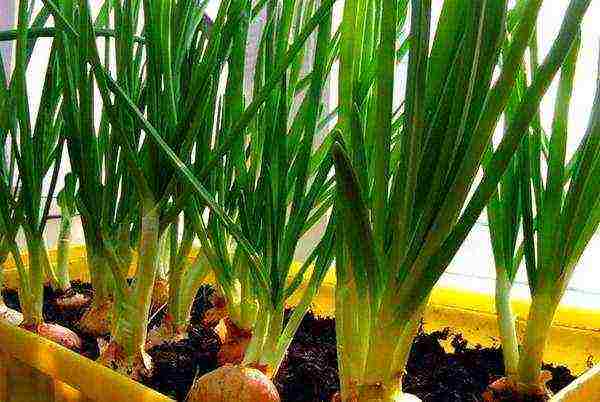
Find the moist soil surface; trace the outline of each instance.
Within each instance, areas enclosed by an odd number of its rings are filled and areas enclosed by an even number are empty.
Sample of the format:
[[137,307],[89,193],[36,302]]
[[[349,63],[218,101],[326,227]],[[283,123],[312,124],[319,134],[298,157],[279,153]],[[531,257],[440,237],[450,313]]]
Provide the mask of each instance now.
[[[407,365],[407,372],[403,379],[403,390],[416,395],[426,402],[482,402],[482,394],[490,383],[503,376],[504,371],[501,349],[468,345],[461,335],[447,329],[430,333],[420,332],[415,339]],[[339,389],[335,337],[335,319],[318,317],[308,312],[274,381],[283,402],[330,402],[332,397]],[[210,296],[213,290],[208,286],[204,286],[198,291],[192,311],[191,324],[188,339],[156,346],[149,351],[154,363],[154,374],[142,381],[148,386],[179,401],[183,401],[196,375],[201,375],[217,368],[217,355],[220,348],[220,341],[213,329],[203,327],[201,321],[205,311],[211,307]],[[99,352],[96,340],[81,335],[76,324],[84,312],[84,308],[67,312],[59,311],[53,303],[57,296],[48,286],[45,290],[44,318],[49,322],[60,324],[77,332],[84,339],[83,355],[95,360]],[[567,367],[544,365],[553,375],[547,385],[555,393],[575,379]],[[16,291],[4,290],[4,299],[9,308],[20,309]],[[93,292],[89,284],[73,281],[74,290],[91,296]],[[165,311],[160,310],[153,313],[150,326],[157,326]],[[451,343],[452,352],[446,352],[441,343]]]
[[[50,286],[44,286],[44,301],[43,314],[45,322],[58,324],[70,329],[78,334],[82,340],[82,349],[79,354],[94,360],[99,356],[99,349],[97,340],[95,338],[82,334],[76,325],[83,315],[89,304],[93,294],[93,290],[90,284],[79,281],[71,281],[71,287],[75,292],[88,296],[90,301],[80,308],[72,309],[61,311],[57,306],[55,301],[61,294],[54,292]],[[20,306],[17,291],[12,289],[4,289],[3,294],[6,305],[11,308],[20,311]]]

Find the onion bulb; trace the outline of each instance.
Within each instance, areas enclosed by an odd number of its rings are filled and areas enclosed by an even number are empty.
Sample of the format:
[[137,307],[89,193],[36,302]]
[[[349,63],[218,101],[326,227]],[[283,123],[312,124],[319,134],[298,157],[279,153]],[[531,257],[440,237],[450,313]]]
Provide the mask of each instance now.
[[525,400],[530,401],[547,401],[552,395],[551,391],[545,386],[546,382],[552,378],[551,373],[545,370],[543,370],[540,377],[540,381],[539,385],[534,387],[521,384],[511,378],[505,377],[499,379],[490,384],[482,396],[485,402],[516,401],[521,401]]
[[280,397],[273,383],[267,376],[257,369],[236,365],[227,364],[196,379],[186,399],[187,402],[229,402],[233,401],[240,402],[280,402]]
[[74,351],[80,351],[82,348],[82,340],[76,333],[67,328],[55,324],[45,323],[40,323],[42,324],[32,325],[22,324],[22,327],[43,337]]
[[1,303],[0,299],[0,320],[5,322],[11,325],[16,326],[20,325],[23,321],[23,314],[15,310],[9,308]]

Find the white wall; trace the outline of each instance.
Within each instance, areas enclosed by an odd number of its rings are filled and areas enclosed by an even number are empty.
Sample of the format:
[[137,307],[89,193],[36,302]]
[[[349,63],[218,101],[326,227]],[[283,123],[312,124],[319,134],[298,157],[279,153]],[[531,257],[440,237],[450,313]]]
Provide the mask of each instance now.
[[[582,43],[576,73],[574,90],[569,118],[569,129],[568,152],[572,154],[583,137],[587,128],[595,90],[596,79],[598,72],[598,63],[600,40],[600,5],[593,1],[582,25]],[[489,244],[489,234],[485,225],[485,219],[480,219],[480,224],[476,226],[444,277],[442,282],[458,284],[477,290],[492,292],[494,274],[492,254]],[[596,233],[581,259],[576,269],[563,303],[570,304],[600,307],[600,233]],[[544,1],[540,14],[538,28],[540,58],[548,53],[559,30],[563,16],[569,2],[565,0]],[[541,107],[542,123],[546,130],[550,132],[557,85],[556,81],[544,98]],[[525,283],[525,275],[522,269],[518,278],[519,282],[514,291],[519,296],[528,297],[528,289]],[[439,8],[441,1],[435,0],[434,4]]]
[[[14,0],[3,0],[0,6],[0,30],[7,29],[12,26],[15,17],[14,16],[15,10],[14,4]],[[11,50],[10,43],[6,42],[0,42],[0,57],[4,63],[5,71],[10,70]]]

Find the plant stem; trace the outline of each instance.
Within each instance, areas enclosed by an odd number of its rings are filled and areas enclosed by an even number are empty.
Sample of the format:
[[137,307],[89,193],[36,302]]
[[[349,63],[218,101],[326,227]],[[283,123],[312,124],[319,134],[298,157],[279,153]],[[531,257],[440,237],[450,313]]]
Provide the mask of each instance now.
[[387,383],[395,377],[391,375],[393,358],[396,352],[398,342],[402,337],[403,330],[396,327],[392,328],[385,319],[378,317],[376,322],[381,323],[375,327],[371,337],[371,341],[369,350],[367,363],[364,376],[363,384],[370,385],[381,383]]
[[203,253],[199,252],[194,261],[185,271],[180,281],[170,296],[169,305],[169,312],[173,321],[174,329],[183,328],[188,324],[195,296],[200,287],[209,273],[209,267],[207,259]]
[[[132,292],[116,299],[116,320],[112,342],[122,348],[124,362],[128,370],[131,364],[136,365],[141,362],[149,361],[144,351],[147,334],[147,325],[151,304],[153,287],[158,267],[159,237],[159,220],[158,211],[152,200],[145,200],[143,203],[139,253],[135,283]],[[140,367],[134,367],[132,377],[137,378],[138,373],[134,372]]]
[[57,257],[55,274],[56,276],[58,288],[63,291],[69,290],[71,286],[70,281],[69,266],[68,264],[71,240],[72,217],[67,211],[63,210],[62,213],[57,244]]
[[10,251],[13,256],[18,273],[19,277],[19,281],[18,296],[23,308],[29,304],[30,295],[28,291],[30,282],[29,273],[26,269],[24,264],[19,250],[16,244],[13,240],[9,247]]
[[94,292],[92,303],[92,305],[98,307],[113,297],[113,293],[112,278],[102,251],[98,250],[98,248],[89,242],[86,243],[86,255],[87,263],[90,274],[90,279]]
[[111,332],[113,309],[114,311],[114,298],[115,282],[109,270],[103,251],[91,241],[86,243],[87,262],[94,293],[90,306],[80,320],[79,326],[82,331],[88,334],[96,337],[105,335]]
[[523,384],[525,387],[535,389],[540,387],[540,382],[541,368],[544,352],[557,305],[549,292],[544,292],[540,288],[538,293],[533,295],[532,302],[528,317],[528,323],[523,348],[519,362],[518,378],[519,384]]
[[42,254],[41,256],[43,264],[45,275],[47,280],[52,288],[56,290],[60,289],[58,278],[52,265],[47,247],[44,242],[42,245]]
[[[44,27],[42,28],[29,28],[27,31],[27,35],[28,39],[35,39],[43,37],[54,38],[56,35],[57,29],[53,27]],[[0,31],[0,41],[9,41],[16,40],[17,36],[17,30],[14,29],[10,30],[6,30]],[[115,30],[109,29],[95,28],[94,32],[97,37],[106,37],[108,38],[117,36]],[[141,37],[135,36],[133,38],[134,42],[144,43],[145,39]]]
[[4,249],[4,244],[0,244],[0,312],[5,311],[7,307],[4,301],[3,295],[2,294],[2,290],[3,292],[5,286],[4,279],[4,265],[7,259],[8,254],[8,250]]
[[427,300],[415,313],[412,319],[407,324],[403,331],[398,343],[397,342],[396,350],[393,357],[390,375],[401,378],[404,373],[408,360],[414,339],[418,332],[426,305],[427,305]]
[[[190,274],[204,278],[206,270],[197,264],[201,256],[197,256],[190,268],[188,262],[188,256],[190,252],[193,241],[193,232],[190,227],[185,227],[181,244],[179,248],[177,243],[179,228],[178,220],[170,225],[169,234],[169,269],[168,274],[169,288],[167,314],[167,330],[171,335],[184,330],[187,324],[193,301],[193,296],[190,301],[189,295],[191,292],[194,296],[199,286],[196,288],[194,280],[189,278]],[[193,270],[197,270],[202,272],[189,272]]]
[[88,270],[90,274],[90,281],[94,291],[91,306],[92,309],[98,308],[105,304],[109,301],[113,299],[113,293],[115,284],[105,255],[105,250],[103,242],[94,223],[88,220],[85,215],[81,215],[81,224],[83,229],[86,249],[86,259]]
[[383,387],[379,388],[366,388],[361,392],[359,394],[357,399],[351,402],[397,402],[399,397],[402,395],[401,386],[399,379],[394,379],[389,382],[382,383]]
[[142,222],[139,255],[138,270],[136,276],[135,286],[133,292],[133,303],[136,303],[139,315],[135,318],[136,324],[134,329],[133,340],[136,344],[142,346],[145,344],[146,332],[146,327],[150,309],[153,286],[157,271],[157,259],[159,239],[159,220],[158,211],[155,207],[154,202],[146,202],[144,205],[144,214],[142,217]]
[[515,377],[518,372],[519,358],[518,339],[516,330],[515,319],[510,303],[510,293],[512,285],[506,276],[505,270],[497,269],[497,273],[495,296],[495,302],[497,314],[497,320],[500,334],[506,377]]
[[176,255],[172,257],[172,251],[171,249],[173,232],[176,232],[176,229],[174,228],[174,224],[171,224],[159,240],[159,250],[157,254],[157,280],[168,281],[170,275],[170,271],[175,264],[172,263],[176,260]]
[[183,301],[183,293],[186,293],[186,286],[183,285],[185,271],[184,270],[184,263],[177,261],[175,264],[170,266],[169,273],[169,293],[167,311],[167,315],[172,321],[172,328],[169,330],[177,328],[179,324],[185,324],[180,322],[184,320],[188,317],[183,318],[181,308]]
[[320,287],[321,281],[311,278],[307,288],[304,293],[300,301],[295,307],[282,333],[277,342],[276,348],[273,352],[270,363],[273,368],[275,373],[277,372],[299,327]]
[[270,320],[272,316],[268,309],[261,305],[258,316],[264,317],[257,321],[257,325],[253,328],[252,337],[245,353],[243,364],[251,364],[256,363],[258,359],[261,355],[266,341],[267,332],[270,325]]
[[26,237],[29,256],[29,289],[22,289],[22,293],[27,292],[31,298],[21,299],[24,319],[24,325],[35,326],[43,323],[43,315],[42,311],[43,307],[44,275],[44,248],[42,236],[37,233],[28,233]]
[[271,317],[269,324],[269,328],[262,354],[261,355],[259,363],[266,366],[268,368],[268,372],[271,377],[275,376],[279,368],[281,362],[279,358],[278,347],[278,342],[282,334],[284,317],[284,306],[282,303],[274,312]]
[[240,260],[244,265],[240,272],[241,291],[240,314],[240,322],[244,328],[248,328],[251,324],[256,322],[258,309],[256,301],[254,297],[253,290],[252,288],[254,285],[251,278],[250,269],[247,259],[243,252]]
[[350,292],[355,291],[348,286],[349,282],[343,285],[338,273],[338,280],[336,283],[336,289],[335,298],[337,350],[339,372],[340,378],[340,391],[343,401],[347,401],[351,394],[354,380],[359,377],[359,359],[356,350],[352,347],[353,329],[353,308],[349,306]]

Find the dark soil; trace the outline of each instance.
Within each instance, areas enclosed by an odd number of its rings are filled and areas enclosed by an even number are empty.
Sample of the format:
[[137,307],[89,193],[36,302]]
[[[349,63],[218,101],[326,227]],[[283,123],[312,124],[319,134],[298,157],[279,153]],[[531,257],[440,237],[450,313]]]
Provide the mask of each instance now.
[[179,401],[183,401],[196,376],[200,376],[217,368],[217,354],[220,348],[220,339],[213,330],[194,326],[189,332],[189,338],[181,341],[159,345],[149,350],[154,366],[153,377],[145,379],[144,384]]
[[[82,340],[83,347],[81,353],[82,355],[95,360],[99,355],[99,351],[98,344],[95,338],[84,335],[77,329],[77,324],[87,308],[89,303],[81,308],[60,311],[54,302],[60,295],[54,292],[50,286],[44,286],[44,305],[43,310],[44,320],[49,323],[54,323],[70,329],[78,334]],[[12,289],[5,289],[3,292],[4,299],[7,306],[20,311],[20,306],[17,291]],[[72,281],[71,286],[74,291],[89,296],[90,301],[93,294],[92,286],[88,283],[83,283],[80,281]]]
[[[419,396],[424,402],[482,402],[481,394],[490,383],[503,376],[504,371],[501,350],[497,348],[472,347],[458,334],[452,334],[449,329],[428,334],[421,331],[416,338],[412,348],[403,382],[403,390]],[[328,402],[339,389],[335,337],[335,320],[328,318],[321,318],[309,313],[303,321],[275,380],[283,402]],[[203,286],[198,292],[192,311],[191,327],[188,339],[154,347],[149,352],[153,359],[154,369],[153,376],[144,380],[146,385],[178,400],[183,401],[195,377],[217,368],[217,355],[220,348],[220,340],[212,329],[204,328],[201,323],[204,312],[211,307],[210,296],[214,290],[208,286]],[[45,291],[44,317],[47,321],[57,323],[78,332],[75,324],[83,313],[83,309],[66,315],[56,310],[52,301],[56,296],[48,287]],[[547,384],[554,393],[575,379],[568,368],[543,365],[554,376]],[[84,337],[85,347],[84,355],[94,359],[99,355],[96,340]],[[19,309],[17,293],[9,290],[4,292],[5,303],[10,307]],[[91,294],[90,285],[73,282],[73,287],[78,291]],[[165,311],[158,311],[154,315],[150,326],[158,325]],[[450,340],[454,352],[446,353],[441,344]]]
[[[202,286],[199,290],[194,302],[191,315],[191,328],[188,332],[188,339],[156,346],[148,351],[154,364],[154,371],[152,377],[145,379],[144,384],[154,389],[177,400],[182,401],[191,387],[195,377],[209,372],[217,368],[217,355],[221,345],[220,339],[213,329],[204,328],[201,324],[202,317],[205,311],[212,307],[209,296],[214,292],[211,286]],[[165,311],[158,311],[150,322],[151,327],[157,326],[164,315]]]
[[293,342],[290,347],[287,355],[275,379],[275,383],[280,393],[282,400],[287,402],[330,401],[332,397],[339,389],[339,381],[337,367],[337,355],[335,331],[335,321],[330,318],[319,318],[309,312],[305,317],[297,332]]
[[[426,402],[482,402],[481,395],[490,383],[503,376],[504,370],[501,350],[497,348],[470,347],[460,334],[454,335],[449,329],[428,334],[421,331],[416,338],[412,348],[402,389],[418,396]],[[334,319],[317,317],[308,312],[299,328],[282,365],[274,381],[284,402],[330,402],[333,395],[339,390]],[[204,312],[211,307],[210,296],[212,289],[207,286],[200,289],[195,301],[192,314],[192,327],[189,340],[154,348],[150,352],[155,364],[154,376],[146,381],[146,385],[182,401],[193,382],[193,373],[203,374],[217,367],[216,358],[220,341],[212,330],[202,329],[201,320]],[[552,372],[553,378],[548,384],[553,393],[560,390],[574,379],[568,368],[545,365],[544,368]],[[447,354],[442,346],[442,342],[450,340],[454,351]]]
[[[446,402],[462,402],[481,401],[481,395],[490,383],[504,376],[504,363],[502,359],[502,350],[498,348],[469,347],[466,340],[459,334],[452,334],[449,329],[428,334],[421,332],[415,339],[408,362],[407,374],[404,378],[403,385],[404,390],[418,396],[425,401]],[[552,379],[547,384],[552,392],[557,392],[575,379],[568,368],[562,366],[556,367],[545,363],[544,368],[552,373]],[[446,354],[440,342],[447,340],[451,341],[454,352]]]

